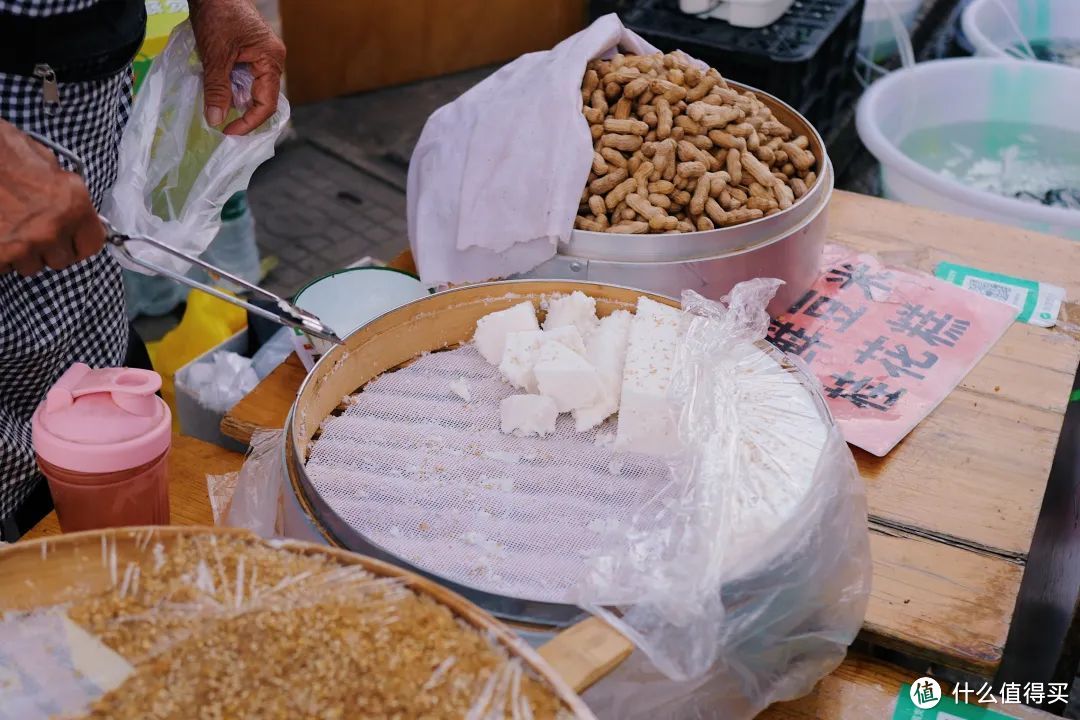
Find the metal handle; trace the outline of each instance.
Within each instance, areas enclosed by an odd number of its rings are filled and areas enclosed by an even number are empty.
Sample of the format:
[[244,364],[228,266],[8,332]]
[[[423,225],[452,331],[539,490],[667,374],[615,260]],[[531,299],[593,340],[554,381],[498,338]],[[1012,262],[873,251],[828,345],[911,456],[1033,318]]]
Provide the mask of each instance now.
[[[342,340],[316,316],[298,307],[275,294],[194,256],[186,254],[150,237],[128,235],[119,231],[107,218],[99,214],[98,218],[105,230],[107,242],[126,259],[133,264],[238,306],[258,316],[301,331],[335,344],[343,344]],[[126,246],[129,241],[146,243],[166,253],[207,270],[211,275],[221,277],[249,291],[272,301],[282,314],[277,314],[259,307],[210,285],[203,284],[185,275],[134,256]],[[80,157],[65,147],[37,133],[26,131],[26,134],[70,161],[79,175],[86,178],[86,165]]]

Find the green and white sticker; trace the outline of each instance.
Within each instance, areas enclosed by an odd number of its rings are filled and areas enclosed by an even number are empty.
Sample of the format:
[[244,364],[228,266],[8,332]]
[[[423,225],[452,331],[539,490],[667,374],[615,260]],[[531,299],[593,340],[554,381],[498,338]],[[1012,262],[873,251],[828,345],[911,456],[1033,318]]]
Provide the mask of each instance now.
[[1014,306],[1018,311],[1018,321],[1042,327],[1053,327],[1056,323],[1060,307],[1066,297],[1064,289],[1050,284],[1014,277],[950,263],[944,262],[938,265],[935,272],[936,276],[949,282],[987,297]]
[[[934,681],[931,686],[914,688],[909,684],[902,685],[898,697],[892,720],[1014,720],[1012,716],[1006,715],[977,704],[958,703],[953,698],[942,694],[939,686]],[[917,681],[917,685],[925,680],[925,678]]]

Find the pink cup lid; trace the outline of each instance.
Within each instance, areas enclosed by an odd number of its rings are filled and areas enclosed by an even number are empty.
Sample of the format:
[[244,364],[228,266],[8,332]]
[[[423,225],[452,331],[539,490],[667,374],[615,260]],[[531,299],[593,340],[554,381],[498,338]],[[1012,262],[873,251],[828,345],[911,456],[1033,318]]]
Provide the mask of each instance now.
[[161,377],[153,371],[122,368],[94,369],[77,362],[61,376],[34,413],[32,424],[33,445],[38,456],[53,465],[77,472],[114,472],[137,467],[153,460],[167,450],[171,441],[171,414],[166,403],[155,395],[161,385]]

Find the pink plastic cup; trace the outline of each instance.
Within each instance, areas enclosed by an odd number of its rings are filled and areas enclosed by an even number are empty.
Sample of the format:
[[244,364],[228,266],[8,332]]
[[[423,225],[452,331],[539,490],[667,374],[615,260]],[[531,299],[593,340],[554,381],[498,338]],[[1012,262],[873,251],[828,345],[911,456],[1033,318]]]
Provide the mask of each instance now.
[[63,532],[136,525],[165,525],[169,523],[167,457],[171,442],[171,413],[165,402],[155,395],[161,384],[160,376],[151,371],[122,368],[94,370],[78,362],[63,374],[36,410],[32,420],[33,443],[39,467],[47,480]]

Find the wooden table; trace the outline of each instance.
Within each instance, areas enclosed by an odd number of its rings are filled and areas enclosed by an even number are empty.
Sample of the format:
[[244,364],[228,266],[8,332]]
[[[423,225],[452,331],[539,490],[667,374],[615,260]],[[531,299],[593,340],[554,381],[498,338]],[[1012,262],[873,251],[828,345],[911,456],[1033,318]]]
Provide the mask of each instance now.
[[[929,271],[946,260],[1064,286],[1069,300],[1060,326],[1050,330],[1015,323],[958,388],[885,459],[853,449],[867,487],[874,568],[873,591],[864,626],[864,639],[875,645],[898,650],[902,657],[984,677],[1002,680],[1070,681],[1076,665],[1069,656],[1080,577],[1080,556],[1067,519],[1077,517],[1075,463],[1060,462],[1048,491],[1048,482],[1080,355],[1080,271],[1080,243],[838,191],[830,207],[830,240],[878,255],[884,262]],[[226,415],[221,428],[229,436],[246,442],[255,428],[280,428],[306,372],[293,356]],[[1009,637],[1013,623],[1029,629],[1026,638]],[[1055,499],[1042,513],[1044,494]],[[1049,604],[1057,613],[1038,614]]]
[[[896,698],[903,684],[913,682],[918,674],[857,652],[851,652],[841,667],[820,682],[811,694],[796,701],[776,704],[760,716],[761,720],[860,720],[891,717]],[[211,504],[207,494],[206,475],[224,473],[239,470],[244,456],[186,436],[174,436],[170,467],[171,522],[175,525],[213,525]],[[55,513],[51,513],[19,541],[59,535],[60,531]],[[1010,705],[1012,715],[1023,720],[1047,720],[1048,715]]]

